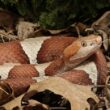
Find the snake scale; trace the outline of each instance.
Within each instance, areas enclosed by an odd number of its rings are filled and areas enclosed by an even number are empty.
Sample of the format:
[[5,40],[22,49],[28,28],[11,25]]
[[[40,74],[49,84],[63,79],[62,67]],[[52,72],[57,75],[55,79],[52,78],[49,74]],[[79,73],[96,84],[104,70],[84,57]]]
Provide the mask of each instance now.
[[[32,79],[36,78],[35,79],[37,78],[37,82],[46,78],[53,76],[57,76],[62,77],[74,83],[76,83],[84,85],[96,83],[101,84],[105,83],[105,78],[106,80],[107,74],[106,61],[103,54],[99,49],[101,45],[102,41],[101,37],[96,35],[88,35],[90,36],[80,38],[70,37],[50,37],[52,36],[44,37],[32,38],[26,39],[22,41],[14,41],[3,43],[0,44],[0,70],[1,82],[3,83],[7,83],[13,88],[15,95],[16,96],[17,96],[24,92],[28,88],[30,84],[36,82],[36,81]],[[89,74],[88,70],[80,68],[76,66],[80,64],[83,62],[88,59],[89,57],[91,61],[92,62],[86,64],[87,68],[93,67],[95,69],[91,69],[91,71]],[[97,76],[97,72],[98,70],[98,74]],[[19,93],[17,92],[19,89]],[[102,63],[103,60],[103,65]]]

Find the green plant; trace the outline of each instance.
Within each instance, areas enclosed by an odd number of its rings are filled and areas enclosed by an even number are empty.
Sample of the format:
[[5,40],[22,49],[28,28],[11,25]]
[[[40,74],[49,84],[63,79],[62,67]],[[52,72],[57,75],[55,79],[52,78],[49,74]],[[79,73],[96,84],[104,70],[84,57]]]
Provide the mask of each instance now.
[[86,23],[90,23],[92,22],[105,11],[109,9],[110,5],[110,0],[74,0],[0,0],[0,6],[4,8],[9,9],[12,11],[14,10],[15,12],[24,17],[26,17],[33,21],[34,22],[39,22],[42,27],[44,28],[55,29],[59,29],[64,28],[68,26],[76,21],[80,21]]

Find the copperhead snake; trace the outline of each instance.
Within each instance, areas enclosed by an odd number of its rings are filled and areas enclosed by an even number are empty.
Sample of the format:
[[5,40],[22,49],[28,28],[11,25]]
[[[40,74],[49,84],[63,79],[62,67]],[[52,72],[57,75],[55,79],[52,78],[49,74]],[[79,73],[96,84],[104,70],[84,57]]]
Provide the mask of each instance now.
[[[84,85],[96,83],[100,84],[104,84],[106,79],[107,75],[106,61],[103,54],[102,53],[99,49],[101,45],[102,40],[100,36],[94,35],[90,35],[89,37],[85,37],[77,39],[74,37],[47,37],[33,38],[27,39],[23,41],[14,41],[0,44],[0,73],[1,79],[2,81],[7,83],[13,87],[15,91],[15,96],[17,96],[25,90],[20,89],[21,85],[25,85],[26,89],[30,84],[34,82],[34,81],[30,79],[33,77],[38,77],[38,81],[40,77],[41,78],[40,80],[49,76],[57,76],[62,77],[69,80],[74,83],[80,84],[79,81]],[[78,65],[84,61],[89,58],[89,57],[93,58],[91,63],[87,63],[87,69],[89,66],[89,64],[92,64],[95,69],[95,72],[96,72],[98,68],[98,76],[96,73],[91,76],[91,72],[87,74],[87,70],[78,68],[77,65]],[[18,87],[20,91],[19,94],[16,90],[17,86]],[[93,74],[94,70],[90,70],[92,71]],[[96,65],[93,62],[95,61]],[[75,70],[72,68],[76,68]]]

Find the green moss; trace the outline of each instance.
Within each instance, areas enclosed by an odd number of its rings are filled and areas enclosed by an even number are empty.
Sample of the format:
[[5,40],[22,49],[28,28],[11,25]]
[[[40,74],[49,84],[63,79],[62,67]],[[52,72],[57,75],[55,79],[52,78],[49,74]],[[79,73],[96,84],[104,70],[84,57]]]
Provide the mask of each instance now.
[[101,10],[105,10],[106,12],[106,8],[108,10],[110,6],[110,1],[108,0],[72,0],[0,0],[0,6],[4,8],[11,9],[12,11],[15,10],[20,15],[24,17],[26,17],[30,19],[35,22],[39,22],[43,28],[56,29],[65,28],[65,27],[70,25],[71,24],[75,22],[73,21],[80,21],[86,23],[90,23],[100,15],[100,12],[104,12]]

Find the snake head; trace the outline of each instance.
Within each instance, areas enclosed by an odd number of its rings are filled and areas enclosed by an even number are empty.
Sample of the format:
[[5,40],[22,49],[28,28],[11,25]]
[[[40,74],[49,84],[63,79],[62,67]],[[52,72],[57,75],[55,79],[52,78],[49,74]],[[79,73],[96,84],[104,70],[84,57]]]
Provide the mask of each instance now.
[[101,36],[97,35],[88,35],[90,36],[80,38],[67,47],[64,51],[63,56],[64,54],[64,58],[65,64],[69,65],[67,64],[69,64],[73,67],[79,64],[83,61],[85,60],[90,56],[96,52],[100,47],[102,43],[102,39]]

